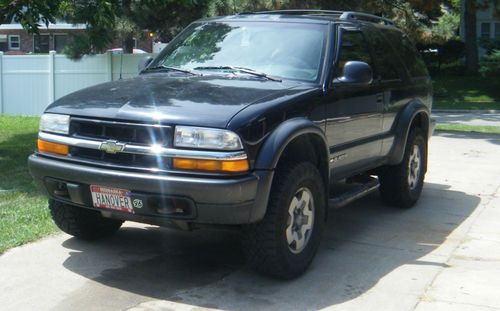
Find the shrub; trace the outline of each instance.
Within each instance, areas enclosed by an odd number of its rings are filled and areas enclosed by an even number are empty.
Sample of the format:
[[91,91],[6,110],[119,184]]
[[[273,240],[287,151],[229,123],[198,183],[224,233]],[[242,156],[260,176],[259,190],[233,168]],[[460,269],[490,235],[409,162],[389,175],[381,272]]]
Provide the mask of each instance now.
[[481,59],[480,68],[480,73],[485,76],[496,76],[500,75],[500,50],[493,50],[490,54],[485,56]]
[[[429,70],[433,74],[460,74],[465,71],[463,61],[465,45],[459,40],[450,40],[443,43],[437,43],[426,45],[421,45],[417,47],[421,52]],[[438,51],[430,54],[431,50]]]
[[496,39],[492,39],[488,38],[488,39],[483,38],[479,40],[479,46],[485,50],[487,55],[491,55],[494,51],[500,50],[500,40]]

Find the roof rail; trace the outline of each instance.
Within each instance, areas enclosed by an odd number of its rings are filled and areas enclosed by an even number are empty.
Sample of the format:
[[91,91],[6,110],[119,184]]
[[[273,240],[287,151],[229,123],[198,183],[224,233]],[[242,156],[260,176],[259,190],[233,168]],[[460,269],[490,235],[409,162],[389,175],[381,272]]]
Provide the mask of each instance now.
[[243,12],[238,15],[259,14],[278,14],[301,15],[319,15],[334,16],[342,20],[361,20],[371,22],[381,22],[387,25],[395,26],[395,23],[390,19],[371,14],[357,12],[347,11],[321,10],[317,9],[291,9],[287,10],[274,10],[270,11],[250,12]]
[[343,11],[326,10],[312,9],[290,9],[286,10],[278,10],[264,11],[249,13],[242,13],[245,14],[281,14],[300,15],[312,14],[317,15],[333,15],[340,16],[345,12]]
[[343,13],[340,17],[340,19],[345,20],[349,20],[353,19],[358,20],[383,22],[385,25],[389,25],[393,26],[394,25],[394,21],[390,20],[390,19],[370,14],[355,12],[343,12]]

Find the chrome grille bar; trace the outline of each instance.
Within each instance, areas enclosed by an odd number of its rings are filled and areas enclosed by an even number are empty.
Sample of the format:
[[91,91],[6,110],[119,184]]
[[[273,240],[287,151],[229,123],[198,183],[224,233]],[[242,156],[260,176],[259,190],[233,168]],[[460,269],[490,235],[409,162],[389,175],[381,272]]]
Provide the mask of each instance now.
[[[123,150],[120,152],[125,153],[144,155],[166,157],[170,157],[205,160],[243,160],[248,158],[244,151],[234,151],[230,152],[218,151],[190,150],[171,148],[167,148],[157,145],[144,146],[133,144],[124,144]],[[101,144],[107,141],[105,140],[96,140],[84,139],[47,133],[45,132],[39,132],[39,138],[43,140],[55,143],[67,145],[81,148],[85,148],[97,150],[101,150]]]
[[143,127],[158,128],[171,128],[171,126],[158,124],[148,124],[136,123],[117,121],[112,121],[95,119],[91,119],[75,117],[71,117],[71,121],[75,121],[92,123],[101,124],[113,125],[124,126]]

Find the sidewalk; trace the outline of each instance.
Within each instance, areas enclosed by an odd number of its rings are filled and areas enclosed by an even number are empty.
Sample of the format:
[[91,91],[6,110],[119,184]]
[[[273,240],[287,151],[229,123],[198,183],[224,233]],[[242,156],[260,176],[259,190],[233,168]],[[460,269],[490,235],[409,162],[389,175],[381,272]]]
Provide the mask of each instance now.
[[476,126],[496,126],[500,127],[500,113],[481,113],[473,112],[469,113],[463,112],[433,112],[432,115],[436,120],[438,124],[460,124]]

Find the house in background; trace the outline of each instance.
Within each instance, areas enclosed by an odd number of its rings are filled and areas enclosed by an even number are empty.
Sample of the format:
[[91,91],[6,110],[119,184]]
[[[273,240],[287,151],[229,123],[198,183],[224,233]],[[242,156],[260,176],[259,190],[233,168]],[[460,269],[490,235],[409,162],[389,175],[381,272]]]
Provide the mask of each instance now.
[[[24,30],[20,23],[0,24],[0,51],[3,51],[6,55],[13,54],[48,53],[52,50],[61,53],[70,40],[71,34],[77,34],[84,31],[86,27],[84,24],[70,24],[63,22],[40,27],[39,34],[30,34]],[[143,50],[151,54],[154,39],[145,32],[144,38],[134,39],[134,48]],[[118,38],[108,46],[108,49],[118,48],[121,47],[121,42]]]
[[[500,43],[500,1],[486,1],[478,0],[479,7],[476,13],[476,20],[477,38],[480,40],[486,40],[484,39],[495,40]],[[462,15],[461,22],[460,33],[462,40],[465,40],[465,34],[464,19]],[[484,55],[486,51],[479,47],[479,55],[482,56]],[[462,1],[462,6],[464,6],[464,1]],[[464,12],[464,7],[462,7],[462,12]]]
[[30,34],[22,28],[21,24],[15,23],[9,24],[0,24],[0,50],[7,54],[47,53],[51,50],[55,50],[57,53],[61,53],[68,41],[69,35],[84,31],[85,29],[85,25],[77,25],[61,23],[55,24],[49,24],[48,27],[40,27],[40,34]]

